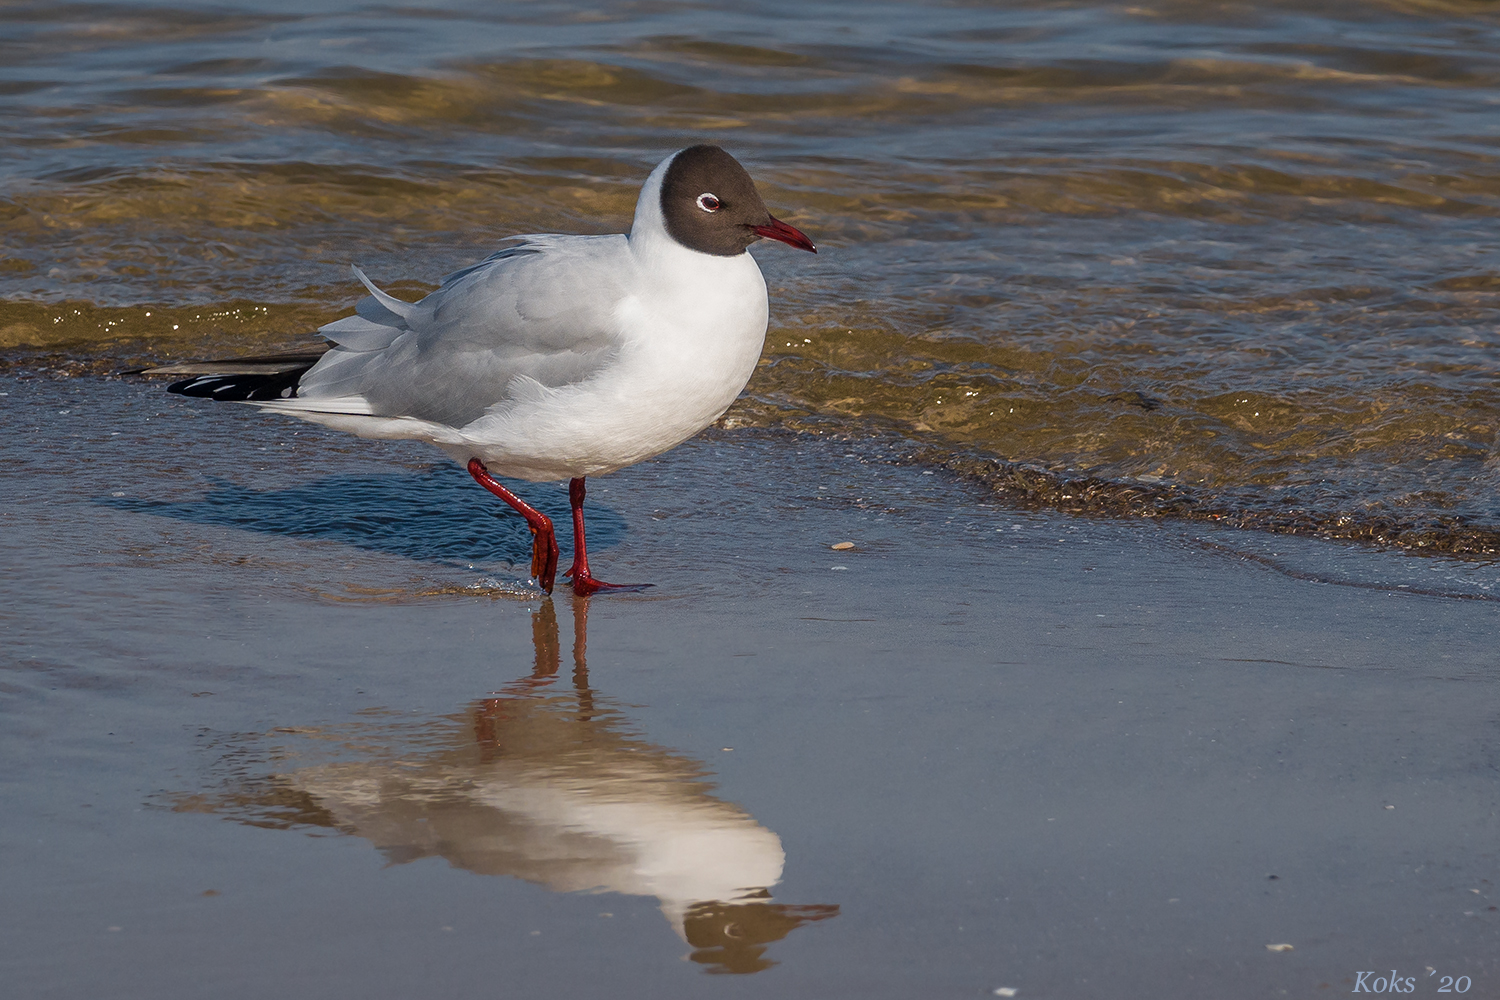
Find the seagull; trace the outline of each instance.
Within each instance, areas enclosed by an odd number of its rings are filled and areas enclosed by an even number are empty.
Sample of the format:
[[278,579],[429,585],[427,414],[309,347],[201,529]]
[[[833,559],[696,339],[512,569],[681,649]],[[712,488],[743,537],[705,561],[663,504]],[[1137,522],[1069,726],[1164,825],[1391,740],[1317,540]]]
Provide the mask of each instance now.
[[645,586],[609,584],[593,576],[587,558],[583,509],[586,477],[606,474],[663,453],[707,427],[726,411],[747,383],[761,354],[768,323],[767,284],[747,247],[764,238],[816,253],[807,235],[770,215],[744,166],[716,145],[694,145],[669,155],[645,179],[628,236],[522,235],[481,262],[445,276],[437,290],[412,303],[382,292],[357,266],[352,271],[369,293],[350,315],[318,329],[333,346],[320,356],[296,355],[151,369],[146,374],[196,374],[167,388],[180,395],[242,402],[372,439],[413,439],[431,443],[466,467],[473,479],[524,517],[533,536],[531,574],[546,594],[553,589],[559,554],[552,520],[496,480],[495,475],[531,481],[569,480],[575,559],[565,575],[578,595]]

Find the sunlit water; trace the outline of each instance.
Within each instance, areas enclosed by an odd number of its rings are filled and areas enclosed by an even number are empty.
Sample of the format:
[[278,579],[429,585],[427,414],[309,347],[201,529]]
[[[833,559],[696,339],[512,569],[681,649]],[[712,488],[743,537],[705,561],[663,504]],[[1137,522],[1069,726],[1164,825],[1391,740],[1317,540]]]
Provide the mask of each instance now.
[[666,152],[696,140],[718,141],[750,165],[772,209],[821,243],[817,259],[772,245],[756,250],[772,284],[773,320],[765,360],[729,422],[908,437],[1019,501],[1114,513],[1173,513],[1483,555],[1500,550],[1495,359],[1500,298],[1500,10],[1478,3],[839,4],[743,2],[723,11],[686,3],[460,3],[375,7],[312,1],[245,5],[0,3],[0,350],[19,369],[256,350],[298,343],[357,299],[349,261],[411,298],[515,232],[624,230],[642,177]]

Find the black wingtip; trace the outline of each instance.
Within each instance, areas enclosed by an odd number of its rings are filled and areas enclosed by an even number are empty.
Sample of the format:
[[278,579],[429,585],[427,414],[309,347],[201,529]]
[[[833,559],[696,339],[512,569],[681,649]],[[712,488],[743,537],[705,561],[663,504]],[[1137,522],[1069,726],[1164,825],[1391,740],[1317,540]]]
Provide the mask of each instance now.
[[256,401],[295,398],[299,379],[311,366],[293,371],[267,374],[202,375],[175,382],[166,387],[168,392],[190,397],[209,398],[220,401]]

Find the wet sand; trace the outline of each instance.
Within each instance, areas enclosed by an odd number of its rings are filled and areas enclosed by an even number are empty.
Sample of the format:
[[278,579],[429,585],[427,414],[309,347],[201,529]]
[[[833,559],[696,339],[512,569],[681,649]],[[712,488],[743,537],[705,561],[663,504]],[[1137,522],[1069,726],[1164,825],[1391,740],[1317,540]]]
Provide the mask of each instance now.
[[[591,548],[601,577],[655,582],[643,594],[543,600],[523,584],[527,536],[457,469],[417,446],[366,443],[233,407],[169,398],[153,383],[3,380],[0,744],[5,758],[0,978],[25,997],[848,996],[1192,997],[1316,996],[1351,991],[1361,970],[1414,977],[1417,994],[1436,993],[1441,976],[1470,976],[1476,997],[1498,989],[1495,603],[1485,598],[1494,570],[1264,535],[1008,511],[975,487],[872,446],[762,432],[710,432],[663,458],[593,484]],[[556,485],[527,491],[566,510]]]

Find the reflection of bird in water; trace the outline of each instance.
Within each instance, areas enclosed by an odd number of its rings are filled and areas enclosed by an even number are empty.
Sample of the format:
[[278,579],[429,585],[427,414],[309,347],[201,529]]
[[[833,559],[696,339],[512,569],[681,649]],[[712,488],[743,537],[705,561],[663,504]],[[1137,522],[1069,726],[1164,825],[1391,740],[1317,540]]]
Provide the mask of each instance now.
[[359,760],[304,769],[278,778],[277,804],[301,798],[298,819],[336,827],[370,840],[393,864],[438,855],[456,867],[478,873],[519,877],[557,891],[609,891],[660,898],[662,912],[694,950],[690,957],[715,972],[755,972],[775,964],[765,956],[766,947],[802,924],[837,915],[838,906],[792,906],[770,902],[769,887],[780,881],[785,857],[778,837],[739,808],[714,797],[702,765],[633,736],[619,711],[596,700],[585,666],[587,599],[575,599],[572,691],[555,688],[561,655],[556,617],[550,599],[533,616],[536,670],[436,729],[426,731],[399,759]]

